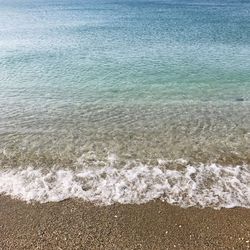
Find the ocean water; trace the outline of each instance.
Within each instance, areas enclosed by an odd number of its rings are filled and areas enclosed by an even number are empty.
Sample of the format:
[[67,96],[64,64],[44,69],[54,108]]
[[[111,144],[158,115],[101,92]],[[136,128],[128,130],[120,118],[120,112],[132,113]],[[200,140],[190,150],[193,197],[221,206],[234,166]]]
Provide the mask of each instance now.
[[28,201],[48,202],[72,198],[78,198],[104,205],[115,203],[142,203],[158,198],[170,203],[185,207],[192,206],[221,208],[238,206],[250,207],[250,2],[246,0],[78,0],[47,1],[16,0],[6,1],[0,0],[0,193]]

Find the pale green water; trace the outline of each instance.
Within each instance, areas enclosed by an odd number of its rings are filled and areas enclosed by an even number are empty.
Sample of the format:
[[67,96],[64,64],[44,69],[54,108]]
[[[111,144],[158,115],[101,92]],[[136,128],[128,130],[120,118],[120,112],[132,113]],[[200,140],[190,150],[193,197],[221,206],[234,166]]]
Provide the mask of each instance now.
[[0,1],[0,158],[2,166],[18,166],[22,165],[47,166],[56,164],[69,166],[84,154],[91,161],[92,157],[105,158],[111,153],[116,154],[121,160],[134,159],[144,162],[153,162],[157,159],[174,159],[183,158],[196,162],[206,162],[241,163],[250,161],[250,3],[245,1],[87,1],[24,1]]

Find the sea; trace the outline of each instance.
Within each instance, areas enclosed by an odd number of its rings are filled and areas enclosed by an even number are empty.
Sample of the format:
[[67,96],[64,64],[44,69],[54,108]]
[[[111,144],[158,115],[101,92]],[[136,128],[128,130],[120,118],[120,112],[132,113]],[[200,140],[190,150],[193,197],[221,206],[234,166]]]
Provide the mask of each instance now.
[[157,199],[183,207],[210,207],[215,208],[250,207],[250,0],[10,0],[0,0],[0,194],[29,202],[56,202],[68,199],[78,199],[104,206],[116,203],[140,204]]

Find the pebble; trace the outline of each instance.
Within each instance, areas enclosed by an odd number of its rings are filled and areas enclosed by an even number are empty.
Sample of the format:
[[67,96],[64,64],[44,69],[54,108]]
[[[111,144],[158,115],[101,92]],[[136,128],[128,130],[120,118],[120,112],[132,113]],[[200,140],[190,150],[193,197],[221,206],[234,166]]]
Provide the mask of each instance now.
[[243,97],[239,97],[234,100],[238,101],[244,101],[244,98]]

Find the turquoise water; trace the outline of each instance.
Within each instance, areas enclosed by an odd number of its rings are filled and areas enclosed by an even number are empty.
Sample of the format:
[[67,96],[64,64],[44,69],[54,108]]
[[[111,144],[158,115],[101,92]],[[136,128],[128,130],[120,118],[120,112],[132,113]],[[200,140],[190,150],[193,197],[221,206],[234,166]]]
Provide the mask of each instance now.
[[[29,150],[36,155],[38,150],[43,156],[51,153],[49,147],[55,148],[58,154],[67,147],[71,147],[71,151],[78,152],[80,147],[86,147],[86,152],[95,150],[125,154],[131,154],[130,143],[134,154],[146,150],[148,156],[154,150],[157,157],[192,157],[192,152],[186,153],[187,148],[198,147],[195,151],[210,151],[201,156],[205,159],[222,158],[233,151],[248,159],[250,118],[250,4],[246,1],[89,1],[24,1],[0,2],[0,103],[1,107],[0,114],[1,148],[22,155],[22,159],[29,162]],[[208,143],[215,144],[216,151],[221,150],[220,155],[215,156],[211,144],[207,150]],[[42,145],[48,146],[43,153]],[[149,161],[153,156],[146,157]]]
[[[2,169],[15,169],[28,167],[50,169],[55,166],[69,169],[106,166],[121,168],[133,161],[132,165],[145,164],[156,167],[163,159],[166,169],[179,169],[180,165],[219,164],[225,166],[238,164],[242,166],[250,162],[250,1],[202,0],[131,1],[125,0],[48,1],[44,0],[0,1],[0,164]],[[2,192],[6,192],[6,184],[2,184]]]
[[0,8],[1,14],[1,88],[6,89],[0,93],[5,96],[10,92],[18,93],[21,98],[42,98],[41,102],[46,102],[48,97],[63,101],[84,103],[88,102],[119,103],[165,103],[169,101],[189,100],[194,101],[233,101],[237,98],[242,97],[249,98],[250,59],[249,42],[250,38],[249,3],[236,1],[87,1],[56,1],[52,3],[44,1],[13,1],[9,3],[1,2]]

